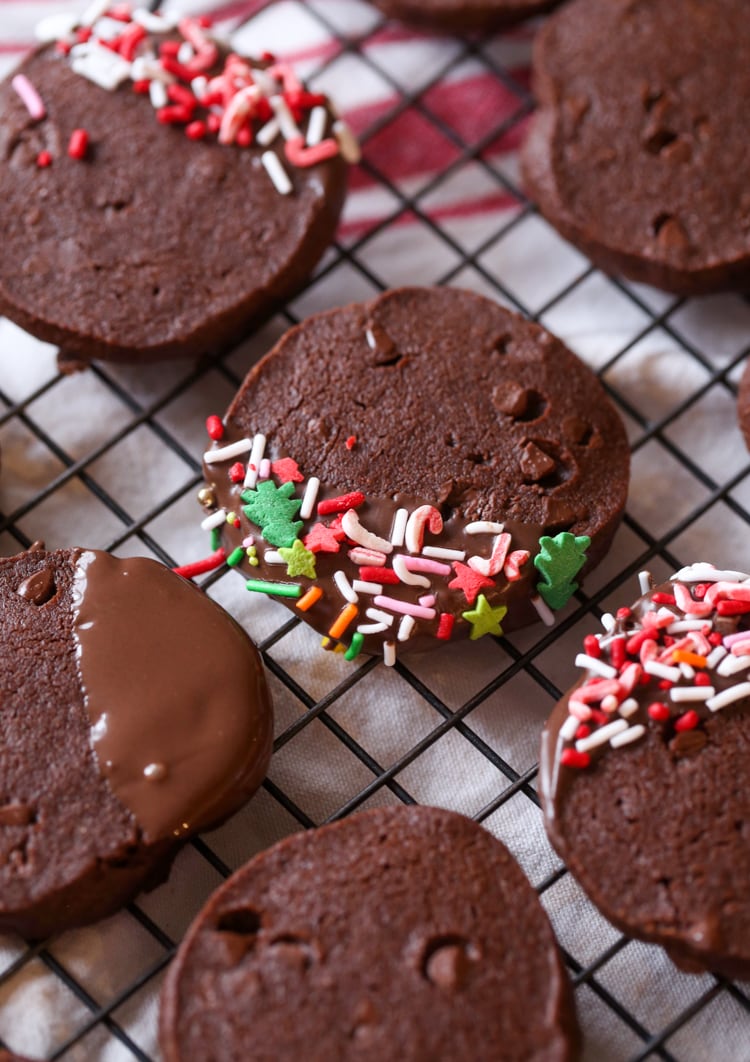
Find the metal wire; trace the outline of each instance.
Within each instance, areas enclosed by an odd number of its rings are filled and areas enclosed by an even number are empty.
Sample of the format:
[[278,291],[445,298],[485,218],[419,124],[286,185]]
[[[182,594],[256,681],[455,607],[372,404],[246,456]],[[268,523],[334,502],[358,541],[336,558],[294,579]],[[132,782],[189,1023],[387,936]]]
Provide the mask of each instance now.
[[[299,712],[276,736],[275,753],[300,747],[315,726],[361,765],[364,782],[340,797],[325,819],[336,820],[369,802],[417,800],[408,783],[408,768],[434,751],[441,739],[454,734],[497,772],[497,791],[473,816],[484,824],[497,814],[521,815],[539,806],[535,788],[536,765],[509,762],[472,723],[478,710],[521,675],[548,702],[560,693],[545,667],[546,653],[586,618],[597,619],[606,600],[618,593],[629,599],[633,575],[651,564],[678,567],[676,542],[719,502],[738,520],[750,525],[750,514],[734,492],[748,473],[747,462],[720,482],[705,470],[669,432],[716,387],[735,399],[736,368],[749,352],[743,348],[717,367],[703,346],[688,336],[678,320],[685,300],[669,300],[657,311],[640,290],[615,279],[609,282],[643,317],[643,325],[598,368],[603,382],[635,428],[633,454],[655,442],[704,490],[701,499],[663,532],[653,533],[630,513],[624,523],[636,545],[631,556],[588,592],[578,591],[575,607],[556,628],[521,641],[503,639],[498,672],[453,708],[432,687],[408,656],[388,675],[424,707],[430,721],[422,735],[386,765],[348,731],[335,713],[361,683],[384,682],[382,665],[373,660],[341,673],[322,696],[307,690],[276,653],[299,623],[278,609],[273,628],[259,643],[270,677]],[[339,242],[309,286],[318,285],[344,264],[372,288],[382,289],[389,278],[376,275],[368,256],[369,245],[409,213],[415,232],[427,234],[453,252],[457,261],[436,280],[450,284],[469,268],[486,290],[531,318],[543,320],[597,274],[587,264],[534,311],[487,266],[484,255],[535,215],[515,180],[497,166],[489,149],[500,138],[512,134],[534,108],[529,91],[496,56],[490,39],[461,42],[429,80],[409,92],[383,66],[373,45],[386,25],[381,18],[360,35],[340,37],[323,0],[305,8],[338,47],[314,69],[313,83],[344,56],[351,57],[387,85],[394,100],[363,132],[363,171],[394,201],[392,209],[349,243]],[[119,528],[104,545],[111,550],[135,541],[169,565],[187,560],[172,555],[159,533],[160,521],[201,483],[197,454],[180,441],[165,415],[185,396],[217,381],[231,393],[243,376],[231,354],[183,367],[158,398],[143,401],[126,376],[104,364],[89,370],[103,389],[127,411],[127,423],[110,434],[103,433],[91,451],[76,458],[40,425],[33,408],[61,388],[64,378],[55,375],[18,403],[0,389],[0,427],[20,425],[55,457],[63,470],[24,503],[0,516],[0,529],[22,548],[31,544],[26,522],[46,501],[70,484],[84,489],[111,513]],[[606,1030],[625,1029],[626,1041],[599,1031],[597,1043],[607,1043],[606,1059],[693,1058],[688,1049],[671,1045],[678,1033],[722,1000],[747,1015],[750,1000],[742,987],[719,977],[704,978],[695,997],[665,1014],[657,1007],[632,1007],[613,990],[608,972],[635,945],[617,933],[609,944],[582,963],[566,945],[564,953],[584,1016],[584,1035],[592,999]],[[8,994],[39,963],[82,1004],[82,1019],[73,1032],[56,1045],[52,1058],[87,1058],[99,1053],[102,1031],[119,1044],[121,1057],[148,1060],[154,1057],[132,1038],[122,1017],[144,991],[156,985],[176,950],[177,938],[148,913],[148,905],[139,899],[122,918],[153,941],[154,959],[105,1001],[94,998],[74,962],[59,953],[56,939],[27,947],[0,974],[0,992]],[[658,329],[706,375],[702,383],[653,421],[611,382],[628,353]],[[163,496],[153,495],[145,511],[134,515],[92,467],[144,426],[185,470],[187,479]],[[415,192],[406,192],[368,157],[368,144],[406,113],[416,114],[445,138],[455,152],[449,164]],[[511,196],[517,204],[468,252],[439,218],[434,217],[425,201],[468,163],[476,164],[498,192]],[[471,59],[516,99],[515,106],[471,144],[431,109],[431,92]],[[291,787],[272,777],[264,785],[267,801],[283,810],[289,829],[317,824]],[[233,868],[206,838],[192,841],[192,855],[218,880]],[[543,898],[573,883],[559,861],[536,885]],[[213,573],[202,585],[214,594],[231,574]],[[290,305],[282,316],[292,324],[298,316]],[[539,722],[530,721],[535,739]]]

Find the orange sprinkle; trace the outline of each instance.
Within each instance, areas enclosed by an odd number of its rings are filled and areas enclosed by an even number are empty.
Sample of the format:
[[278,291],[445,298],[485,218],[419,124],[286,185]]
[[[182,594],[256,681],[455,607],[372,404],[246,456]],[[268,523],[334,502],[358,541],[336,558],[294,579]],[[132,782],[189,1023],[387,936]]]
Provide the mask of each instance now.
[[672,656],[673,663],[685,663],[700,668],[705,668],[707,664],[707,657],[685,650],[675,650]]
[[339,638],[356,617],[358,613],[358,607],[354,604],[350,602],[341,612],[330,628],[328,634],[333,638]]
[[317,586],[313,586],[298,600],[296,607],[302,611],[306,611],[314,605],[322,596],[323,592],[321,588]]

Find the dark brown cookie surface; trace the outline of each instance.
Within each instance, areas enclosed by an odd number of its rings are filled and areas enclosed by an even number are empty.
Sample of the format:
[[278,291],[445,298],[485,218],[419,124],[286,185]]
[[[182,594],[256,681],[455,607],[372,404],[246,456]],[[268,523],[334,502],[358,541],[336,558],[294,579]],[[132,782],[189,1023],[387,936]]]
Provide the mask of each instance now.
[[610,634],[585,640],[586,655],[578,661],[586,676],[555,708],[543,735],[540,781],[547,830],[554,846],[595,903],[613,923],[630,935],[661,944],[679,966],[746,978],[750,972],[750,905],[745,884],[750,876],[750,800],[746,783],[750,735],[750,578],[738,572],[721,573],[702,563],[682,570],[669,582],[647,592],[632,609],[622,610]]
[[677,5],[669,0],[573,0],[542,27],[535,46],[534,75],[539,108],[522,155],[527,188],[547,219],[603,269],[682,294],[746,288],[750,282],[750,198],[743,177],[747,135],[744,102],[750,94],[750,28],[743,0],[693,0]]
[[180,839],[223,820],[243,803],[261,783],[270,754],[271,713],[258,656],[242,630],[217,606],[163,566],[146,559],[120,560],[92,550],[28,552],[0,562],[2,712],[0,716],[0,928],[36,938],[110,914],[140,890],[163,879]]
[[[353,637],[365,651],[380,652],[385,641],[423,648],[445,640],[510,629],[539,618],[532,598],[558,609],[570,597],[585,556],[593,566],[606,550],[620,518],[627,491],[629,458],[623,426],[593,373],[554,337],[483,297],[459,290],[407,288],[309,319],[293,330],[251,371],[228,412],[222,436],[205,456],[207,527],[221,528],[230,559],[262,586],[248,586],[280,597],[325,635],[351,649]],[[543,568],[548,567],[553,586],[547,587]],[[540,546],[543,535],[556,541]]]
[[505,848],[480,827],[458,815],[431,807],[372,810],[330,826],[286,839],[242,868],[215,894],[193,924],[169,972],[162,998],[159,1039],[167,1062],[200,1057],[215,1062],[243,1057],[249,1042],[256,1060],[297,1059],[324,1060],[401,1058],[413,1062],[463,1058],[480,1060],[569,1059],[576,1056],[577,1030],[570,989],[549,923],[525,877]]
[[[123,23],[120,54],[96,45],[97,33],[64,56],[51,44],[32,55],[0,87],[0,196],[4,237],[0,273],[0,311],[37,336],[63,347],[68,357],[135,361],[193,355],[226,347],[304,281],[332,238],[343,201],[347,169],[333,132],[334,120],[323,99],[308,95],[285,64],[255,66],[215,48],[205,63],[182,34],[209,41],[195,19],[187,19],[172,40],[145,32],[136,22]],[[156,56],[157,51],[180,41],[195,55],[181,63],[174,54]],[[316,107],[323,112],[317,146],[305,146]],[[282,109],[286,135],[263,136],[260,130],[273,131],[274,107]],[[122,82],[110,90],[92,82],[84,71],[106,80],[123,74]],[[40,99],[44,116],[35,119],[30,111],[29,85]],[[69,156],[78,130],[86,133],[82,156]],[[128,46],[139,29],[146,35]]]
[[488,31],[502,28],[552,9],[561,0],[372,0],[389,17],[428,28],[459,34],[476,31]]

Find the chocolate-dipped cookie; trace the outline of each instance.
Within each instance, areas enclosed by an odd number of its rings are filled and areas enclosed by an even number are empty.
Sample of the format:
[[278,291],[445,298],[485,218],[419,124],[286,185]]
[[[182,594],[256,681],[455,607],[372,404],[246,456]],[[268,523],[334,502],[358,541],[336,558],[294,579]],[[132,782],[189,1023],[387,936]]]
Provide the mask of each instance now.
[[689,970],[706,969],[741,978],[750,976],[750,901],[746,892],[750,873],[748,770],[750,735],[750,577],[738,571],[720,571],[705,563],[680,570],[669,582],[647,590],[635,605],[606,618],[607,634],[587,637],[578,663],[585,676],[557,705],[542,736],[541,793],[548,835],[568,867],[607,918],[629,935],[661,944],[679,966]]
[[471,820],[444,810],[415,806],[372,810],[328,826],[288,838],[252,860],[215,893],[191,927],[169,971],[162,995],[159,1038],[166,1062],[199,1058],[219,1062],[242,1057],[249,1042],[256,1062],[306,1058],[313,1062],[348,1059],[432,1062],[437,1059],[564,1061],[576,1057],[578,1037],[571,990],[549,923],[529,883],[504,846]]
[[262,781],[270,757],[272,716],[259,657],[243,630],[211,600],[157,562],[141,558],[122,560],[94,550],[62,550],[53,552],[31,551],[0,562],[2,712],[0,719],[0,927],[34,939],[111,914],[138,891],[161,882],[182,839],[220,822],[245,802]]
[[423,27],[460,35],[469,32],[498,30],[550,10],[558,4],[561,0],[372,0],[387,16]]
[[139,9],[128,20],[105,16],[36,51],[0,85],[0,197],[2,203],[3,253],[0,257],[0,311],[38,337],[61,346],[70,360],[110,359],[135,361],[190,356],[226,347],[245,333],[251,323],[300,286],[332,239],[344,198],[347,161],[356,146],[323,97],[308,93],[287,64],[268,60],[258,63],[227,52],[213,41],[202,20],[185,17],[168,33],[173,23]]
[[539,33],[534,50],[534,87],[540,105],[522,154],[526,187],[546,218],[600,268],[685,295],[746,288],[750,285],[750,196],[742,176],[747,146],[746,101],[750,93],[750,26],[744,0],[692,0],[678,5],[671,0],[607,0],[573,0],[550,18]]
[[392,664],[396,646],[428,649],[455,638],[497,634],[540,618],[552,623],[551,609],[561,608],[577,587],[577,572],[603,557],[619,521],[627,493],[629,454],[623,426],[593,373],[555,337],[481,296],[453,289],[404,288],[371,301],[314,316],[289,332],[249,374],[224,419],[208,418],[213,444],[203,457],[207,486],[199,496],[209,513],[202,523],[225,543],[215,559],[241,568],[251,590],[275,595],[351,658],[360,652],[381,653]]

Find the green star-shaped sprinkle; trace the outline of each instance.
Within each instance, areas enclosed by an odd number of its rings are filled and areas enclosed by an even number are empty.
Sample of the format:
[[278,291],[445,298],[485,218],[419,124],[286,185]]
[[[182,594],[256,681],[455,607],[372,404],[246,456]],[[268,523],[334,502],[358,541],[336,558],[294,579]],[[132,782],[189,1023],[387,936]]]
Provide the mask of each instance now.
[[588,536],[576,536],[569,532],[561,532],[553,538],[548,536],[542,536],[539,541],[540,551],[534,559],[534,565],[543,577],[543,581],[537,584],[537,590],[550,608],[559,609],[563,607],[578,587],[578,583],[574,581],[574,577],[584,565],[586,551],[591,541]]
[[491,606],[484,594],[480,593],[477,599],[476,606],[473,610],[462,613],[462,617],[473,626],[470,635],[470,640],[475,640],[487,634],[494,634],[499,636],[503,634],[501,623],[507,612],[507,607],[502,605],[495,607]]
[[278,547],[291,547],[303,526],[303,522],[293,520],[301,505],[301,499],[293,497],[295,488],[293,482],[287,482],[278,487],[270,480],[260,482],[256,489],[243,492],[242,499],[244,503],[243,511],[248,520],[261,528],[263,539]]
[[300,539],[296,539],[291,547],[283,547],[277,550],[287,564],[287,575],[291,577],[306,576],[312,579],[316,579],[315,560],[315,554],[307,550]]

